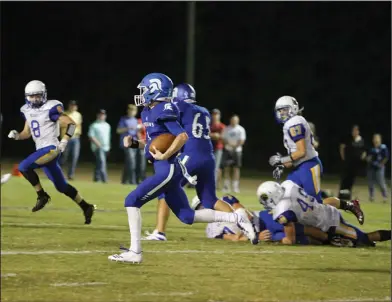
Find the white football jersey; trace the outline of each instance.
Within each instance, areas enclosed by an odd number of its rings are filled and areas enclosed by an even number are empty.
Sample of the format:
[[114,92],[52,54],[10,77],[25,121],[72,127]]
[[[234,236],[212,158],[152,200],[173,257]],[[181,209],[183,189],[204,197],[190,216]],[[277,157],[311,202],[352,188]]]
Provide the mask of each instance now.
[[23,114],[30,128],[31,134],[34,141],[36,145],[36,150],[53,145],[57,147],[59,143],[58,136],[59,138],[60,132],[58,118],[58,107],[61,106],[61,110],[63,110],[63,105],[60,101],[54,100],[49,100],[40,107],[38,108],[33,108],[27,104],[21,107],[21,111]]
[[234,223],[216,222],[212,223],[207,224],[206,230],[206,234],[207,238],[216,238],[224,235],[225,234],[237,234],[242,233],[241,229]]
[[318,203],[316,199],[306,193],[303,189],[289,179],[281,184],[285,191],[285,193],[281,200],[273,210],[273,219],[276,220],[280,223],[284,224],[287,219],[286,215],[291,215],[290,210],[295,215],[297,222],[304,225],[316,227],[325,232],[331,227],[340,225],[340,214],[339,210],[332,206]]
[[300,164],[313,158],[318,156],[318,152],[315,149],[313,145],[313,135],[311,131],[310,127],[305,118],[297,115],[291,118],[285,123],[283,127],[283,131],[284,145],[289,155],[297,150],[295,139],[300,139],[304,138],[306,147],[306,155],[302,158],[293,162],[293,165],[296,166]]

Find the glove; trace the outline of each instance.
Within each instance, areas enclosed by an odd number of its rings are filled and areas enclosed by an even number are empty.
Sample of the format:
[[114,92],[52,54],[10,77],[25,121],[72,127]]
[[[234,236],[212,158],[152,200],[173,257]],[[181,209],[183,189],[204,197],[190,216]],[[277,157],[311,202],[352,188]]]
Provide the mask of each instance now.
[[277,180],[279,180],[282,174],[283,174],[284,166],[282,165],[278,165],[273,171],[273,178]]
[[276,153],[278,154],[271,156],[269,160],[269,164],[273,167],[277,167],[276,166],[281,164],[281,159],[282,157],[280,153]]
[[64,152],[68,143],[68,140],[64,139],[62,139],[59,144],[58,146],[58,150],[62,153]]
[[19,135],[18,131],[14,130],[11,130],[9,134],[8,133],[8,137],[12,139],[17,140],[19,139]]

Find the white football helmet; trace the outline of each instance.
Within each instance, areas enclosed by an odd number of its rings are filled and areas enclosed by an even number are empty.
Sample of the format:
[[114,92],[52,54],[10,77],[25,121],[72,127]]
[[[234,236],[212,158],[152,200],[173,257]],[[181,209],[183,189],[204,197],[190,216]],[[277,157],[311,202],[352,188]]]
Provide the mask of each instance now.
[[275,112],[277,120],[282,123],[286,121],[290,118],[296,115],[304,109],[299,109],[299,105],[297,101],[294,97],[288,96],[282,96],[276,101],[275,108]]
[[263,205],[266,210],[272,210],[279,203],[282,198],[284,194],[284,189],[281,185],[276,182],[270,181],[268,181],[263,183],[258,187],[257,192],[257,196],[259,200],[259,202]]
[[26,102],[33,107],[37,108],[43,105],[47,100],[47,92],[45,84],[42,82],[37,80],[33,80],[28,83],[25,88],[25,92]]

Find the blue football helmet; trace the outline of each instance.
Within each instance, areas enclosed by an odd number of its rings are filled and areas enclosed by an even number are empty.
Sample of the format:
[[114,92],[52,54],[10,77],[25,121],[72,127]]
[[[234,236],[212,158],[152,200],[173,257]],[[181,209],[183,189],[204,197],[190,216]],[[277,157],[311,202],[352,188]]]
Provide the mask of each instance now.
[[173,91],[173,83],[171,79],[167,76],[161,73],[152,73],[145,76],[137,87],[140,89],[140,94],[134,96],[134,100],[137,107],[142,105],[145,106],[149,105],[152,101],[164,101],[171,100]]
[[190,103],[195,103],[196,101],[196,93],[194,88],[189,84],[184,83],[176,86],[173,91],[173,99],[172,101],[176,103],[176,102],[183,101]]

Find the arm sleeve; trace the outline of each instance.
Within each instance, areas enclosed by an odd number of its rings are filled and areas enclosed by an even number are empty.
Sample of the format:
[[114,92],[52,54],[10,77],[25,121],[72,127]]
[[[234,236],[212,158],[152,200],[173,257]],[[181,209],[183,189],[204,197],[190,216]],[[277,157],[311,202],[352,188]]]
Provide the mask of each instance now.
[[170,133],[176,136],[180,134],[181,133],[185,132],[185,131],[178,121],[174,120],[170,120],[172,121],[167,121],[164,123],[165,127],[169,130]]
[[277,217],[276,221],[279,223],[283,225],[285,225],[291,222],[297,222],[297,218],[294,212],[290,210],[283,212],[282,214]]
[[20,114],[23,119],[26,120],[26,119],[25,115],[23,111],[21,111]]
[[288,133],[291,139],[295,142],[300,141],[298,140],[304,139],[306,134],[306,130],[303,124],[299,124],[289,127],[288,132]]
[[56,122],[63,113],[64,111],[63,105],[61,103],[52,107],[49,111],[49,117],[51,121]]
[[235,203],[240,203],[238,199],[235,197],[231,195],[226,195],[222,197],[222,200],[227,203],[231,205],[231,206]]

